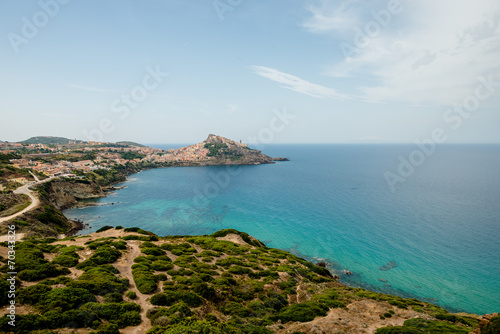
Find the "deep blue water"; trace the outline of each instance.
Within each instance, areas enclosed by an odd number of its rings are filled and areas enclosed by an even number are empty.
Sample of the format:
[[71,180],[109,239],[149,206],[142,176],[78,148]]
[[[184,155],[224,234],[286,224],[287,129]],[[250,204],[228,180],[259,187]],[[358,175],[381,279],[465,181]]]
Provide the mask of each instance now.
[[[272,145],[263,149],[267,155],[289,157],[292,161],[260,166],[170,168],[149,170],[130,176],[125,188],[98,202],[118,204],[65,211],[67,217],[83,219],[93,227],[81,233],[89,233],[104,225],[138,226],[161,235],[209,234],[224,228],[234,228],[248,233],[267,243],[271,247],[281,248],[306,257],[327,259],[332,270],[340,273],[344,269],[352,270],[353,276],[341,275],[342,281],[348,285],[430,301],[453,311],[487,313],[500,312],[500,145],[441,145],[405,181],[396,185],[396,191],[391,191],[384,177],[386,171],[397,172],[399,155],[406,157],[415,149],[416,145]],[[386,271],[378,269],[389,261],[395,261],[398,266]]]

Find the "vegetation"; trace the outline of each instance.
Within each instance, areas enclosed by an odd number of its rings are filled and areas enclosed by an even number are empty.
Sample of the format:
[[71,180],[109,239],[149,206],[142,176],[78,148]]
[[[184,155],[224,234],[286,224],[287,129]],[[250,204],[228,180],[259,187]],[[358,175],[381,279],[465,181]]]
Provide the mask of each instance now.
[[419,318],[411,319],[405,321],[403,326],[397,326],[381,328],[376,330],[375,334],[422,334],[431,333],[440,334],[438,333],[447,334],[466,334],[470,332],[470,327],[464,327],[438,321],[429,321]]
[[[141,323],[140,306],[133,301],[148,299],[146,315],[152,323],[149,334],[170,333],[273,333],[273,328],[284,328],[292,322],[308,322],[325,315],[333,308],[343,308],[354,301],[370,299],[393,305],[379,315],[381,320],[397,316],[397,309],[409,309],[433,316],[437,320],[410,319],[403,326],[382,328],[376,333],[468,333],[478,326],[477,318],[451,314],[436,306],[416,300],[376,293],[357,288],[350,288],[337,283],[325,269],[287,252],[267,247],[247,234],[234,230],[225,230],[202,236],[171,236],[162,238],[138,228],[125,228],[126,234],[124,238],[104,237],[96,232],[91,238],[79,237],[71,239],[79,245],[64,246],[58,239],[36,239],[16,243],[16,265],[19,271],[17,286],[17,304],[30,306],[31,314],[20,313],[16,317],[16,333],[48,334],[58,332],[62,327],[91,328],[94,333],[117,333],[126,326],[136,326]],[[124,254],[130,256],[129,248],[137,246],[137,242],[127,241],[127,235],[144,238],[139,247],[141,254],[133,259],[134,264],[130,267],[133,283],[122,276],[123,266],[116,263]],[[8,268],[5,264],[0,268],[0,304],[6,305],[9,284],[6,280]],[[244,242],[238,244],[218,239],[229,234],[239,235]],[[0,317],[0,332],[9,332],[8,317]],[[499,324],[498,317],[491,320],[489,333],[496,333]],[[72,277],[68,268],[74,268],[84,271]],[[35,282],[28,285],[24,281]],[[162,289],[158,290],[160,280]]]
[[213,157],[218,157],[229,158],[232,160],[237,160],[243,156],[244,155],[239,153],[235,150],[231,150],[225,143],[206,143],[203,147],[209,150],[209,152],[206,156]]
[[124,152],[120,153],[122,159],[131,160],[137,159],[141,159],[145,157],[145,155],[141,154],[140,153],[131,151],[132,152]]

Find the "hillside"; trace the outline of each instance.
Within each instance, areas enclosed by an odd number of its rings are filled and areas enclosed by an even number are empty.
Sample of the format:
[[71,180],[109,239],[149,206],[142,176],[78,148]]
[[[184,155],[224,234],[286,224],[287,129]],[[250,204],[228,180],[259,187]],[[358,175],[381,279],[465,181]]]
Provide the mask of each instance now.
[[[0,247],[2,278],[0,282],[0,333],[92,333],[107,334],[148,333],[152,334],[199,333],[370,333],[386,326],[405,326],[398,328],[380,329],[376,333],[468,333],[479,326],[476,317],[465,315],[453,315],[434,305],[414,300],[370,292],[359,288],[349,288],[337,282],[323,266],[313,264],[287,252],[266,247],[263,243],[244,233],[233,230],[223,230],[208,236],[176,236],[160,237],[137,228],[106,227],[90,235],[63,239],[35,239],[16,243],[15,269],[18,273],[16,303],[15,332],[9,322],[7,271],[13,270],[7,266],[8,244],[3,242]],[[487,326],[495,326],[498,317],[490,317]]]
[[[74,141],[66,138],[60,137],[43,136],[39,136],[37,137],[32,137],[26,140],[20,142],[20,143],[29,144],[42,144],[47,145],[51,144],[60,145],[66,145]],[[82,142],[79,140],[75,141],[77,142]]]
[[147,146],[137,143],[129,141],[120,141],[115,144],[118,144],[131,146],[142,147],[147,147]]
[[206,155],[206,159],[212,164],[240,164],[244,165],[255,164],[261,164],[272,163],[273,159],[260,151],[249,148],[247,144],[242,144],[226,138],[212,134],[210,134],[206,140],[196,146],[201,146],[205,149],[209,149]]

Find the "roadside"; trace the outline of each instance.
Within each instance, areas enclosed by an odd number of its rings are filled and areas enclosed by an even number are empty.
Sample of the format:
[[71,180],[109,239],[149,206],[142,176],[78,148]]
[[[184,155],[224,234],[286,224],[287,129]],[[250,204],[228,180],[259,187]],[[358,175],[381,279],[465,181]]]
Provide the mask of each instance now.
[[[56,177],[52,177],[39,181],[32,182],[16,189],[13,193],[16,194],[23,194],[29,197],[31,201],[31,204],[22,210],[12,215],[6,217],[0,218],[0,224],[12,220],[21,215],[34,209],[40,205],[40,201],[36,192],[33,192],[30,187],[50,181]],[[0,236],[0,241],[4,241],[7,237],[7,235],[2,235],[4,236]],[[21,240],[24,234],[18,234],[17,240]],[[37,181],[39,179],[34,176]]]

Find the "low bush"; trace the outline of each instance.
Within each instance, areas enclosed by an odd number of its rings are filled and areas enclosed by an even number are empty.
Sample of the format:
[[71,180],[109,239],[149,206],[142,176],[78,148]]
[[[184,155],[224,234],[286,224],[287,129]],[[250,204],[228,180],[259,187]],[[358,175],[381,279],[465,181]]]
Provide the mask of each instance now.
[[139,291],[144,294],[151,294],[157,291],[157,283],[156,278],[154,274],[150,268],[146,266],[137,264],[132,266],[132,273],[134,280],[136,286]]
[[135,291],[128,291],[125,296],[128,298],[133,300],[137,298],[137,295]]
[[115,273],[116,268],[110,266],[111,268],[104,266],[98,266],[87,270],[76,280],[67,283],[68,286],[85,289],[97,295],[105,295],[109,293],[117,293],[121,294],[126,291],[129,285],[128,279],[121,279],[116,276]]
[[79,257],[77,253],[75,252],[76,257],[72,256],[69,254],[62,254],[53,259],[52,263],[60,265],[66,267],[73,267],[78,264]]
[[117,249],[113,248],[108,245],[105,245],[98,248],[92,256],[88,259],[76,265],[77,269],[85,270],[88,268],[94,267],[102,264],[106,264],[113,263],[121,256],[121,252]]
[[113,226],[104,226],[102,227],[95,231],[97,232],[94,233],[98,233],[106,231],[113,228]]
[[[338,308],[343,307],[346,305],[341,301],[339,299],[339,295],[335,290],[331,289],[332,290],[327,290],[320,294],[313,297],[313,300],[318,302],[319,303],[323,304],[329,308]],[[390,314],[389,317],[391,316]]]
[[119,328],[123,328],[127,326],[135,326],[140,324],[141,320],[140,313],[139,313],[141,309],[139,305],[134,303],[127,303],[124,302],[120,303],[107,303],[103,304],[95,303],[88,303],[80,307],[81,311],[86,312],[90,314],[94,314],[101,319],[107,320],[111,323],[116,324]]
[[294,321],[305,322],[312,321],[315,317],[320,316],[326,316],[328,311],[328,307],[322,304],[317,303],[312,301],[307,301],[307,302],[296,304],[291,305],[284,308],[277,314],[276,319],[282,320],[284,322]]
[[423,319],[417,318],[413,318],[405,321],[403,326],[396,326],[380,328],[375,331],[376,334],[424,334],[428,333],[443,334],[466,334],[470,332],[471,328],[460,326],[455,325],[447,323],[440,321],[428,321]]
[[170,270],[174,267],[172,263],[167,261],[161,260],[157,261],[155,261],[151,263],[151,269],[155,270],[156,271],[166,271]]

